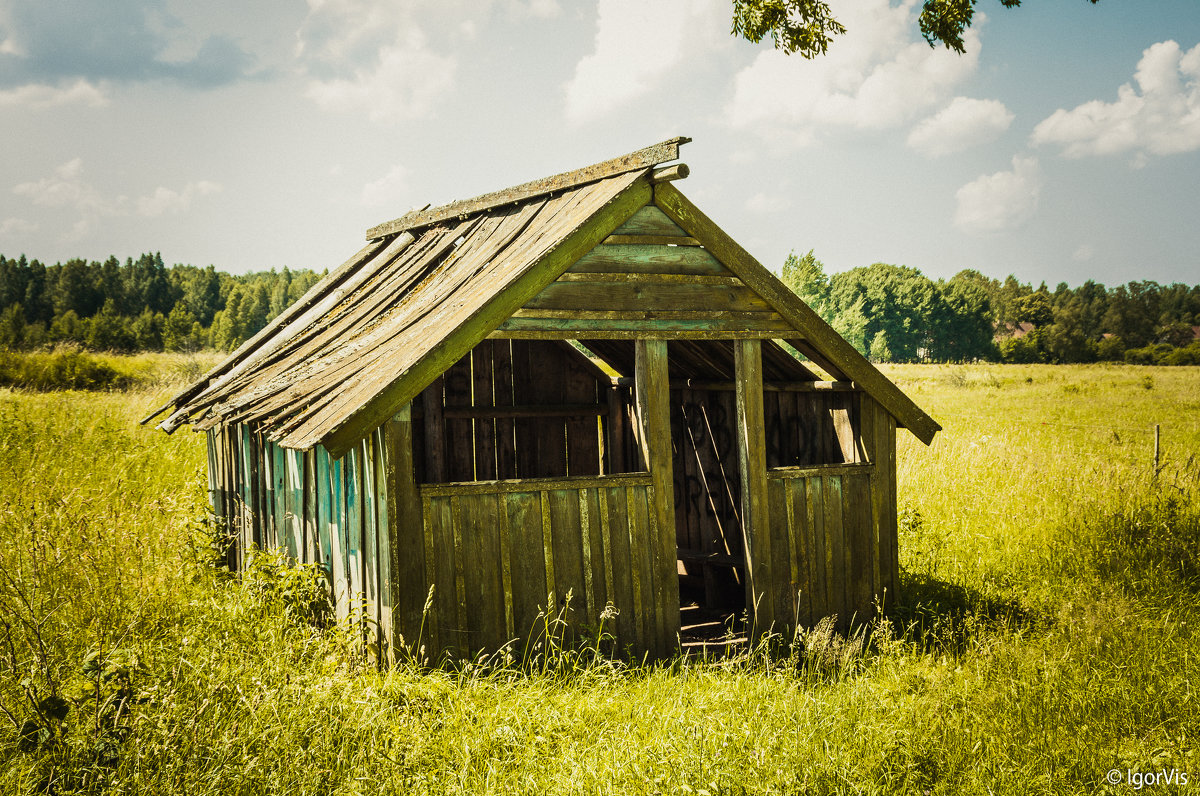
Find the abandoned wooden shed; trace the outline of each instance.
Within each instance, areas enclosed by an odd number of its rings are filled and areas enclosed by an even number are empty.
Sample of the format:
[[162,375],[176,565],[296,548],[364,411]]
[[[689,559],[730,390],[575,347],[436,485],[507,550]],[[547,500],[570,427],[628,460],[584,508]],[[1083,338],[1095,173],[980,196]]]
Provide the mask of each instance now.
[[564,609],[571,627],[595,627],[608,604],[617,610],[605,626],[620,651],[664,657],[679,649],[682,611],[709,616],[747,615],[754,631],[786,631],[829,615],[865,617],[877,601],[895,596],[898,581],[895,444],[898,425],[928,444],[939,426],[673,186],[687,166],[655,167],[678,158],[680,137],[613,160],[465,201],[418,211],[367,231],[368,244],[219,365],[151,416],[171,412],[158,426],[169,432],[186,423],[207,432],[211,505],[231,531],[230,566],[237,569],[250,548],[276,547],[326,567],[339,616],[359,623],[380,652],[419,642],[430,653],[469,654],[531,637],[541,612]]

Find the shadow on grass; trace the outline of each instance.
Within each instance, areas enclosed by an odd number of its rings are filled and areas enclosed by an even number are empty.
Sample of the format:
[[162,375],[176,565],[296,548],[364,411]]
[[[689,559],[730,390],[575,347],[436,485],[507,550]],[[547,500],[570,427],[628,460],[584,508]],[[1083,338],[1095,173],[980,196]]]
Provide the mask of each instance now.
[[957,655],[966,652],[981,633],[1001,629],[1012,631],[1043,626],[1048,621],[1028,611],[1015,599],[999,599],[956,583],[921,574],[901,572],[900,598],[890,612],[891,619],[900,635],[907,640],[918,643],[927,651]]

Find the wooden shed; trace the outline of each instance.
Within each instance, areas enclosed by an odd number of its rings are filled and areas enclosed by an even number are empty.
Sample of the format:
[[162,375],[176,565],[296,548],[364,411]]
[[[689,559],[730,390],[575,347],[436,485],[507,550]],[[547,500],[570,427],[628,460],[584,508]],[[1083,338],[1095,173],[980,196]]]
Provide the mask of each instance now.
[[325,566],[339,616],[358,623],[379,652],[420,643],[428,654],[470,654],[533,638],[542,612],[562,612],[571,628],[595,628],[607,605],[617,610],[604,626],[624,653],[668,656],[709,621],[745,615],[752,633],[809,625],[827,615],[864,617],[898,589],[895,430],[904,426],[927,444],[940,427],[674,186],[687,166],[664,166],[688,139],[677,138],[603,163],[472,199],[414,212],[367,231],[368,244],[229,357],[155,413],[168,433],[186,423],[207,432],[211,502],[231,533],[229,564],[236,569],[250,548],[281,547],[296,560]]

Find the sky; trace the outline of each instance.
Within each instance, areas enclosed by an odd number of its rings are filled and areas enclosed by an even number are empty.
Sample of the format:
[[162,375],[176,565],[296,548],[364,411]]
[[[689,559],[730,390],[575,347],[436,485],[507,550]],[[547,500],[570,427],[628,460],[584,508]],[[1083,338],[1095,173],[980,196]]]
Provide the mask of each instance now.
[[813,252],[831,273],[879,262],[913,266],[936,280],[972,267],[994,278],[1077,285],[1090,278],[1112,286],[1136,279],[1200,284],[1200,3],[1195,0],[1038,0],[1009,11],[995,0],[980,0],[965,56],[927,45],[918,33],[916,0],[828,0],[848,33],[811,61],[730,36],[731,0],[205,0],[0,0],[0,253],[52,262],[159,251],[168,263],[210,264],[234,273],[277,268],[333,269],[362,247],[365,229],[430,203],[437,205],[597,162],[679,135],[692,137],[680,154],[692,173],[679,188],[765,265],[778,271],[789,252]]

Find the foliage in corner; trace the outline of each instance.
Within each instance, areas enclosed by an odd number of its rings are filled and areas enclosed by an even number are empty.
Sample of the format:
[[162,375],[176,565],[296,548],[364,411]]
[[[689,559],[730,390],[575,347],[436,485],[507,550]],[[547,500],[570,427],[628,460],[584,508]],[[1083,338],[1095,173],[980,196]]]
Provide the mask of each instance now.
[[[732,33],[756,43],[770,35],[776,48],[788,54],[798,53],[809,59],[825,54],[833,36],[844,34],[847,29],[833,17],[828,3],[819,0],[734,0]],[[925,0],[919,18],[920,31],[932,48],[939,43],[961,54],[965,52],[963,36],[972,23],[977,0]],[[1021,0],[998,0],[1005,8],[1013,8],[1020,5]],[[1099,0],[1087,0],[1094,5]]]

